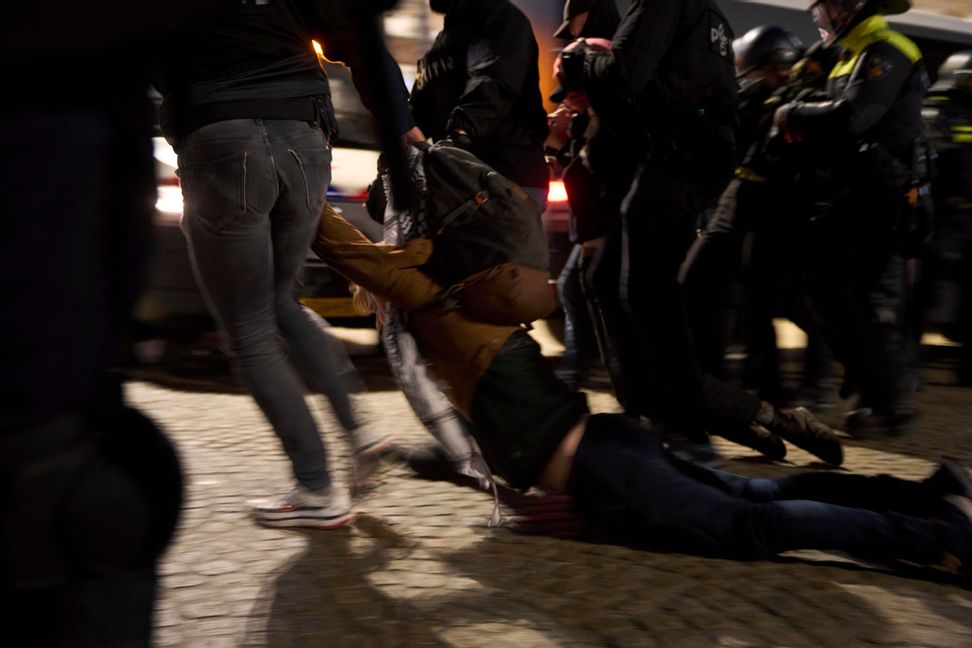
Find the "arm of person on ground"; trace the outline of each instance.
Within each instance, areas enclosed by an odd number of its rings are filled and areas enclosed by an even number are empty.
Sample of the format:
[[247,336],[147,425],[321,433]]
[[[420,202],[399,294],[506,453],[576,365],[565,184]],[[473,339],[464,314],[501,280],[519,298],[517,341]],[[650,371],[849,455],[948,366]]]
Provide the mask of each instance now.
[[861,55],[860,60],[852,73],[848,84],[838,97],[828,101],[816,102],[801,102],[782,107],[783,113],[781,119],[787,130],[798,132],[810,137],[824,133],[846,134],[854,138],[860,137],[879,122],[894,103],[911,73],[914,66],[903,53],[891,44],[884,42],[878,42],[871,46]]
[[442,293],[442,287],[417,268],[431,256],[432,244],[428,240],[418,239],[401,248],[375,244],[325,204],[316,238],[311,248],[334,270],[379,297],[411,312],[411,327],[434,374],[449,385],[443,392],[465,416],[469,417],[477,383],[505,342],[520,327],[496,325],[472,321],[459,312],[426,307]]
[[517,13],[517,20],[503,24],[503,33],[497,37],[474,40],[469,44],[466,60],[468,78],[464,90],[450,116],[446,128],[447,133],[462,131],[473,141],[488,137],[497,124],[508,114],[524,83],[528,69],[536,64],[536,60],[531,60],[529,44],[533,36],[529,22]]
[[408,310],[418,309],[435,300],[444,289],[418,268],[428,260],[432,251],[432,242],[426,239],[415,239],[402,248],[374,244],[366,236],[336,213],[326,202],[321,214],[317,236],[312,245],[312,250],[333,269],[361,287],[401,308]]

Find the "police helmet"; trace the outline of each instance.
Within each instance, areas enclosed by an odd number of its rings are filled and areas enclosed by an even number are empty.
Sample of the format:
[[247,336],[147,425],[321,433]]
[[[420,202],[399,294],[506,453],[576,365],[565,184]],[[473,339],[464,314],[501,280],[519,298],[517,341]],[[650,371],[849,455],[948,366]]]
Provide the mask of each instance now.
[[930,92],[943,92],[960,91],[972,96],[972,50],[966,50],[953,53],[947,58],[938,69],[938,77]]
[[[911,7],[911,0],[814,0],[809,7],[809,11],[824,42],[829,45],[840,39],[864,18],[877,14],[886,15],[893,15],[907,12]],[[838,9],[838,15],[832,18],[827,7],[832,7]]]
[[763,25],[751,29],[733,42],[733,49],[736,54],[735,65],[738,78],[742,77],[753,71],[773,65],[791,66],[802,54],[804,50],[803,42],[794,34],[788,30],[774,25]]

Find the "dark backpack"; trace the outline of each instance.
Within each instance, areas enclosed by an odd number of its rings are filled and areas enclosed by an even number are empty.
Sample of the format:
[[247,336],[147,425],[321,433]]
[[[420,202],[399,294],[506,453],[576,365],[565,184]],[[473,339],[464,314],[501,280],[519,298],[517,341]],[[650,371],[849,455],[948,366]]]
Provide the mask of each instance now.
[[434,252],[424,270],[447,287],[490,268],[509,263],[519,264],[547,272],[549,267],[548,241],[535,203],[521,187],[497,172],[466,150],[443,143],[438,143],[426,148],[424,158],[427,192],[425,198],[425,216],[434,244]]

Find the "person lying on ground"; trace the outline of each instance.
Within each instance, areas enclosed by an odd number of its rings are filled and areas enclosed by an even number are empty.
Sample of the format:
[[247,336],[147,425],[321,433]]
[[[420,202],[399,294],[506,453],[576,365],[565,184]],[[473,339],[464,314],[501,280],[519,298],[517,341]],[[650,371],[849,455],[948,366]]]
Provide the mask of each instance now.
[[[419,269],[431,256],[433,241],[420,239],[399,248],[375,245],[325,205],[313,250],[332,268],[372,293],[410,312],[411,328],[435,375],[448,384],[447,395],[473,425],[473,433],[491,470],[515,488],[537,487],[549,493],[568,493],[580,515],[632,544],[655,549],[743,559],[766,559],[785,551],[803,549],[840,551],[869,560],[916,563],[968,574],[972,571],[972,482],[960,466],[946,461],[925,481],[908,481],[887,475],[867,476],[839,473],[804,473],[777,479],[753,479],[701,467],[671,455],[653,433],[621,414],[590,414],[584,394],[569,391],[541,356],[539,346],[522,327],[477,321],[436,301],[443,288]],[[490,281],[479,285],[488,293]],[[492,287],[509,292],[510,285]]]

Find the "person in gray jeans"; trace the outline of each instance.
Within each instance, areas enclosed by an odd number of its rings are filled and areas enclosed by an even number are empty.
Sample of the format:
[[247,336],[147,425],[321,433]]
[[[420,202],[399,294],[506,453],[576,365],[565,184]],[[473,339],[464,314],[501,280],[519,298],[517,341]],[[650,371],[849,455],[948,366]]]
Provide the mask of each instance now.
[[305,400],[305,388],[287,350],[300,359],[314,386],[326,393],[343,427],[349,431],[357,459],[379,451],[388,438],[359,424],[354,416],[340,370],[347,364],[346,356],[335,358],[335,343],[325,332],[326,323],[296,301],[296,280],[316,230],[330,180],[330,140],[336,130],[328,80],[310,45],[312,38],[326,45],[328,55],[346,61],[354,72],[355,85],[368,109],[378,104],[372,86],[361,81],[380,64],[389,79],[398,78],[400,87],[389,88],[383,100],[393,105],[397,131],[405,134],[412,126],[400,71],[385,49],[365,55],[354,37],[356,20],[345,3],[300,4],[291,0],[234,3],[211,21],[171,34],[158,84],[163,100],[159,118],[164,132],[176,151],[185,207],[182,221],[197,281],[224,334],[229,351],[238,359],[242,379],[279,437],[290,460],[298,486],[282,497],[250,503],[257,522],[272,526],[336,527],[353,520],[347,488],[330,481],[324,444]]
[[[327,395],[338,418],[360,454],[387,443],[386,438],[357,423],[323,320],[296,300],[296,279],[316,229],[330,179],[331,150],[326,137],[318,125],[292,120],[239,119],[222,121],[197,129],[186,138],[179,153],[179,173],[186,200],[182,226],[188,242],[194,272],[211,310],[223,329],[230,352],[238,359],[243,381],[281,439],[299,484],[310,493],[330,490],[324,446],[304,397],[304,387],[280,340],[282,336],[320,390]],[[286,517],[287,522],[303,520],[306,512],[300,518]]]

